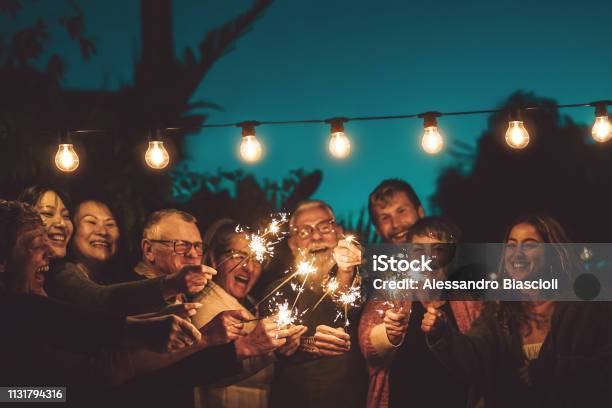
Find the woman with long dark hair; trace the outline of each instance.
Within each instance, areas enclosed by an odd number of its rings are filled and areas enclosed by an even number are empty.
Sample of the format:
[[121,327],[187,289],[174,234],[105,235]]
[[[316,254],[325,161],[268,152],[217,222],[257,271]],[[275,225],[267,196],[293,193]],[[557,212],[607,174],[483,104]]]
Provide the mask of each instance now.
[[[556,302],[549,300],[537,300],[534,292],[527,291],[523,294],[532,301],[497,302],[488,304],[483,314],[466,334],[462,334],[448,325],[446,317],[439,311],[430,307],[423,319],[422,330],[426,333],[429,347],[440,361],[472,384],[472,403],[476,403],[477,396],[481,394],[487,407],[594,406],[609,405],[611,395],[608,383],[612,369],[612,337],[610,309],[605,304],[594,302]],[[553,276],[569,280],[578,272],[579,265],[567,245],[567,235],[557,221],[548,216],[522,216],[512,224],[504,239],[506,244],[498,272],[501,276],[521,280]]]

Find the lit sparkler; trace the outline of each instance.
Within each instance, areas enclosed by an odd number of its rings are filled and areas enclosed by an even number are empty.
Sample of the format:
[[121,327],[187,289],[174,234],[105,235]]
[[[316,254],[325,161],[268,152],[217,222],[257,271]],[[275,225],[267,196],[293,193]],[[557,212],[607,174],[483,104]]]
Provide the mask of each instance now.
[[[261,263],[267,258],[273,258],[275,246],[282,240],[284,234],[281,232],[280,227],[288,221],[286,213],[279,213],[277,218],[273,218],[268,226],[263,231],[259,231],[256,233],[249,233],[241,226],[237,226],[235,230],[238,233],[245,233],[247,239],[249,243],[245,249],[249,249],[249,255],[241,262],[235,265],[228,273],[231,272],[239,266],[248,263],[250,259],[254,258]],[[232,258],[228,257],[220,263],[217,267]]]
[[302,291],[306,280],[309,274],[316,272],[316,268],[312,262],[304,261],[300,261],[295,268],[295,271],[287,276],[286,278],[273,289],[264,296],[254,305],[252,309],[256,309],[259,305],[276,293],[279,289],[283,287],[295,277],[299,275],[305,276],[303,283],[298,290],[297,284],[292,283],[291,286],[293,291],[299,290],[295,301],[297,302],[297,298]]
[[304,289],[304,287],[307,281],[309,276],[317,271],[317,269],[314,265],[313,261],[307,261],[301,260],[298,264],[296,268],[296,274],[304,276],[302,284],[297,293],[294,301],[292,307],[292,311],[295,306],[300,296]]
[[333,294],[337,291],[339,287],[339,283],[336,278],[337,277],[331,277],[327,282],[322,285],[323,289],[324,289],[324,293],[315,304],[312,308],[311,310],[314,311],[323,300],[328,296],[333,296]]
[[337,302],[343,305],[344,311],[345,327],[348,327],[350,323],[348,317],[348,308],[357,306],[358,303],[361,298],[361,292],[359,286],[351,286],[348,291],[341,294],[338,298]]

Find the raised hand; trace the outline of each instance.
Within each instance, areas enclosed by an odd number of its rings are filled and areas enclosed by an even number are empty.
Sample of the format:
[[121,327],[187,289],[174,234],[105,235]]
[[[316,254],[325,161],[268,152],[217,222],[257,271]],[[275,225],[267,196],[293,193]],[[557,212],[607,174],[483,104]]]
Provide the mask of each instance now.
[[345,332],[343,328],[334,328],[324,325],[319,325],[316,329],[315,335],[308,341],[304,345],[304,351],[320,356],[337,356],[347,352],[350,348],[350,336]]
[[203,290],[207,284],[217,272],[215,269],[205,265],[185,265],[178,272],[166,276],[164,283],[164,296],[167,297],[173,296],[180,293],[195,294]]
[[398,309],[386,309],[383,322],[389,341],[396,346],[400,344],[407,330],[410,314],[410,310],[405,310],[402,308]]
[[437,332],[442,326],[446,324],[446,318],[443,312],[431,306],[427,307],[427,311],[424,315],[421,327],[422,331],[429,334]]
[[340,271],[344,271],[351,270],[355,266],[362,264],[362,254],[360,248],[354,243],[346,239],[341,239],[343,240],[339,240],[337,245],[333,251],[333,256],[334,260],[337,264]]
[[269,317],[259,321],[256,327],[248,335],[236,340],[236,351],[238,356],[243,357],[247,357],[265,354],[269,353],[286,344],[287,340],[298,333],[303,332],[304,326],[291,326],[283,329],[279,329],[275,317]]
[[157,313],[160,316],[173,314],[185,319],[188,319],[196,314],[198,309],[202,307],[201,303],[194,302],[190,303],[181,303],[177,302],[177,303],[166,306],[161,311]]
[[175,352],[189,347],[201,340],[201,333],[191,323],[184,319],[175,315],[168,315],[164,316],[143,318],[127,318],[125,330],[126,335],[124,341],[126,346],[146,348],[158,352]]
[[250,316],[245,310],[231,310],[221,312],[215,316],[212,320],[200,329],[202,336],[202,341],[205,343],[206,347],[225,344],[237,339],[247,334],[245,330],[243,321],[248,320]]
[[286,338],[286,343],[279,347],[276,351],[279,354],[286,357],[293,355],[298,349],[300,345],[301,336],[309,329],[305,326],[294,326],[300,329],[292,335]]

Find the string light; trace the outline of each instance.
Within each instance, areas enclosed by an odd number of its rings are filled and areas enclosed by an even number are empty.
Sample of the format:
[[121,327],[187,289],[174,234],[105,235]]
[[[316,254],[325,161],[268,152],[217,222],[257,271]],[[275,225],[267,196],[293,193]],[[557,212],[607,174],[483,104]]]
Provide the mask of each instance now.
[[596,115],[595,121],[592,128],[592,136],[596,142],[603,143],[609,141],[612,137],[612,125],[610,122],[608,113],[607,108],[608,102],[604,101],[600,102],[593,103],[596,109],[595,117]]
[[55,163],[58,169],[63,172],[73,172],[78,168],[79,164],[79,157],[74,149],[73,144],[66,143],[64,144],[59,144],[57,152],[55,156]]
[[158,129],[156,133],[156,140],[150,140],[148,143],[148,148],[145,154],[145,160],[148,166],[153,169],[160,170],[168,166],[170,159],[169,154],[165,147],[161,137],[162,132]]
[[349,138],[345,135],[343,123],[348,119],[339,117],[326,120],[331,126],[331,133],[329,143],[329,151],[332,156],[338,159],[342,159],[346,158],[350,154],[351,148],[351,144]]
[[530,138],[529,134],[524,125],[521,119],[520,110],[518,109],[514,109],[510,111],[510,118],[508,128],[505,134],[505,141],[511,148],[516,149],[523,149],[529,144]]
[[254,121],[250,121],[246,122],[242,122],[236,125],[237,126],[242,128],[242,139],[240,147],[240,154],[243,160],[249,163],[254,163],[260,160],[262,156],[262,145],[256,137],[255,127],[260,123]]
[[[420,145],[427,154],[437,154],[444,148],[444,139],[437,125],[437,117],[442,116],[453,116],[498,113],[503,111],[499,109],[455,112],[427,112],[419,114],[384,116],[338,117],[330,119],[310,119],[278,121],[250,121],[237,123],[213,124],[206,124],[195,127],[203,128],[242,127],[242,138],[239,151],[242,159],[249,163],[254,163],[261,159],[263,152],[262,146],[255,134],[255,127],[261,125],[314,124],[331,124],[331,133],[328,148],[332,156],[339,159],[348,157],[351,151],[351,143],[344,131],[344,123],[351,121],[391,120],[420,118],[424,120],[424,130]],[[612,139],[612,127],[607,110],[607,106],[612,104],[610,100],[578,104],[552,105],[548,104],[540,106],[534,105],[522,108],[522,110],[530,110],[555,108],[596,107],[596,118],[592,128],[592,136],[598,142],[603,143]],[[519,110],[515,109],[510,112],[508,128],[505,134],[505,142],[514,149],[523,149],[530,143],[530,136],[521,119]],[[169,164],[169,155],[160,138],[149,141],[149,147],[145,156],[145,160],[150,167],[157,169],[164,169]],[[71,143],[61,143],[55,156],[56,165],[61,171],[68,172],[74,171],[79,166],[79,159]],[[106,132],[102,129],[94,130],[76,130],[71,133]],[[179,130],[188,131],[194,128],[170,127],[165,130]]]
[[441,113],[437,112],[428,112],[418,115],[418,116],[424,119],[424,132],[421,141],[421,145],[424,151],[429,154],[436,154],[440,152],[444,145],[444,140],[437,127],[437,117],[441,116]]

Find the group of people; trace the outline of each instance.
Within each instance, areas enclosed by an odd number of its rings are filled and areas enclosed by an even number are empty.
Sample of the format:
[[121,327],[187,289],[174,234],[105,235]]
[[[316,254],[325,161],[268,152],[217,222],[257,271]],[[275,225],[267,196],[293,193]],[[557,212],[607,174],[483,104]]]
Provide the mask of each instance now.
[[[327,284],[333,279],[336,294],[366,286],[358,271],[363,262],[362,247],[339,226],[331,206],[320,200],[307,200],[291,210],[287,243],[295,264],[307,259],[313,266],[314,273],[295,277],[295,287],[272,282],[267,290],[304,313],[294,323],[284,324],[262,307],[265,299],[254,297],[253,288],[269,266],[268,261],[251,255],[248,237],[233,219],[218,220],[202,235],[194,216],[176,209],[162,209],[149,215],[142,233],[140,262],[128,271],[120,271],[126,282],[113,283],[110,276],[117,276],[120,227],[109,203],[87,198],[73,206],[68,196],[52,186],[32,186],[13,201],[0,200],[0,319],[5,329],[0,337],[0,385],[67,385],[68,405],[89,406],[132,403],[145,406],[208,407],[476,407],[606,406],[612,404],[612,315],[606,302],[557,302],[551,301],[483,302],[479,300],[403,300],[391,302],[367,298],[359,305],[339,311],[333,296],[326,296]],[[413,188],[401,179],[387,179],[371,192],[368,202],[369,216],[381,241],[396,244],[458,244],[462,234],[450,220],[427,216]],[[506,245],[497,273],[517,279],[539,276],[549,270],[568,274],[581,266],[572,254],[561,247],[550,252],[535,244],[569,242],[560,223],[547,216],[526,215],[512,223],[503,238]]]

